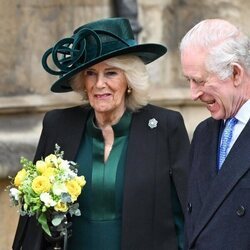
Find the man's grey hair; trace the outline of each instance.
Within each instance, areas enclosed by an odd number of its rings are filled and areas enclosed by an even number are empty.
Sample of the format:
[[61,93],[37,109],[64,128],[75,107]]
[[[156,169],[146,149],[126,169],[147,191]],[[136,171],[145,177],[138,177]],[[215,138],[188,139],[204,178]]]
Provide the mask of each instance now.
[[181,53],[187,48],[191,48],[194,50],[197,48],[199,48],[207,50],[207,58],[205,64],[206,68],[208,71],[216,74],[223,80],[231,76],[233,72],[232,64],[237,63],[241,65],[250,74],[250,41],[248,37],[244,34],[235,26],[225,20],[219,19],[208,19],[200,22],[196,25],[185,35],[181,41],[179,49]]

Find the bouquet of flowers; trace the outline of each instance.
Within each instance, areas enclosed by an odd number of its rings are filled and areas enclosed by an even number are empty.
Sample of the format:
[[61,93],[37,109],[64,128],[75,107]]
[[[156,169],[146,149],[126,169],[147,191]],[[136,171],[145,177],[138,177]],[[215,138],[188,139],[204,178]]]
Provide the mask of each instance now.
[[74,216],[80,216],[79,204],[76,202],[78,197],[81,193],[83,187],[86,183],[84,176],[77,176],[77,164],[72,161],[63,160],[64,151],[60,151],[60,147],[56,144],[54,154],[50,154],[44,159],[38,160],[35,164],[22,156],[20,161],[22,168],[12,180],[10,186],[8,186],[9,194],[12,204],[19,207],[20,215],[36,216],[36,217],[42,228],[49,236],[52,236],[51,231],[53,228],[57,231],[65,233],[65,229],[67,232],[67,215]]

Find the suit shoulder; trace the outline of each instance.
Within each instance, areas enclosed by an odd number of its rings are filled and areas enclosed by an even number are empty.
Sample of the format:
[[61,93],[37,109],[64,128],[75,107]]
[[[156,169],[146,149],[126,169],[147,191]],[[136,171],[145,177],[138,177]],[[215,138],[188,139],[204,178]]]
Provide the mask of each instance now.
[[144,118],[149,119],[155,118],[158,122],[158,127],[164,129],[173,130],[178,129],[176,130],[182,129],[180,130],[186,131],[185,125],[183,117],[180,112],[169,109],[162,107],[157,106],[149,104],[150,105],[145,106],[144,111]]
[[[199,123],[196,127],[194,131],[194,135],[196,135],[202,133],[207,133],[208,130],[209,132],[210,128],[214,127],[214,124],[217,122],[219,122],[211,117],[210,117],[208,118],[207,118]],[[206,132],[205,132],[203,131],[207,131]]]
[[91,109],[90,108],[89,106],[73,106],[75,107],[71,107],[62,109],[56,109],[49,111],[45,114],[44,121],[47,122],[52,121],[52,122],[57,120],[64,119],[70,119],[73,115],[73,117],[78,114],[80,114],[89,113],[87,112]]
[[152,105],[153,104],[148,104],[146,107],[146,109],[150,112],[155,113],[160,115],[165,116],[176,118],[182,118],[182,116],[180,112],[166,108],[158,106]]
[[209,117],[199,123],[196,128],[197,129],[201,129],[205,127],[210,126],[208,125],[214,122],[214,119],[211,117]]

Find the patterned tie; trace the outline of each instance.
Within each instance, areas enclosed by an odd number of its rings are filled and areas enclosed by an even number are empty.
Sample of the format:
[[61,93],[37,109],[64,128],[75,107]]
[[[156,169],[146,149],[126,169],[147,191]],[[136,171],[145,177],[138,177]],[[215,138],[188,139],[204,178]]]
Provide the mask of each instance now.
[[226,122],[225,127],[222,134],[221,139],[220,149],[219,160],[219,170],[220,170],[223,163],[228,153],[228,149],[231,141],[232,140],[232,136],[234,127],[237,123],[238,121],[235,117],[228,119]]

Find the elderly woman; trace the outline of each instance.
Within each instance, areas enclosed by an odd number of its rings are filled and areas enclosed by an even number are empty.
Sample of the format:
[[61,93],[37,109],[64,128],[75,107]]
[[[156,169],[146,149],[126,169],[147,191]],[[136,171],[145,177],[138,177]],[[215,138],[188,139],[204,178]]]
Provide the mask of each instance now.
[[[124,249],[146,250],[181,249],[183,232],[183,212],[185,201],[187,166],[187,158],[189,147],[189,141],[182,117],[178,112],[165,109],[148,104],[148,75],[145,65],[165,54],[166,48],[159,44],[144,44],[138,45],[134,39],[130,25],[127,19],[121,18],[110,18],[87,24],[77,29],[71,38],[66,38],[61,40],[44,54],[43,61],[43,66],[49,73],[61,75],[59,79],[52,85],[52,92],[65,92],[73,90],[82,94],[83,98],[87,103],[81,106],[51,111],[45,115],[42,132],[35,158],[37,160],[53,152],[55,143],[59,144],[64,151],[65,158],[76,161],[79,165],[79,174],[84,175],[87,183],[78,201],[82,212],[81,216],[72,218],[72,234],[68,241],[68,250],[113,250]],[[20,217],[13,248],[27,250],[35,250],[48,249],[53,241],[45,236],[34,218]],[[48,66],[47,60],[50,55],[60,71],[55,71]]]

